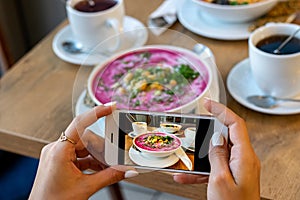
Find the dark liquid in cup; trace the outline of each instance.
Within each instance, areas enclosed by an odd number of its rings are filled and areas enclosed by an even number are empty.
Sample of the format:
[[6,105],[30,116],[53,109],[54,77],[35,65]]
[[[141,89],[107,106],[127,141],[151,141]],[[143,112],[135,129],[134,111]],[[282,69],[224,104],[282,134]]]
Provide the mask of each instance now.
[[89,2],[86,0],[82,0],[84,1],[81,1],[76,4],[75,4],[74,8],[79,11],[84,12],[94,12],[103,11],[108,9],[116,5],[118,1],[116,0],[94,0],[95,5],[94,6],[90,6]]
[[[265,52],[273,54],[274,50],[278,48],[284,41],[286,39],[290,36],[287,35],[275,35],[266,38],[260,41],[256,46],[259,49]],[[300,52],[300,39],[293,37],[280,51],[280,52],[276,54],[282,55],[291,54]]]

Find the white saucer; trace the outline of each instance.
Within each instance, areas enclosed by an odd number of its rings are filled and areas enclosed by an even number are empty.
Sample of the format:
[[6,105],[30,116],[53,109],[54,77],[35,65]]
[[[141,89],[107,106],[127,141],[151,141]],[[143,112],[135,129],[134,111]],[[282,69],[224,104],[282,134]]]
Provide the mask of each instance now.
[[244,23],[237,23],[239,24],[227,23],[221,22],[213,19],[208,16],[204,16],[204,14],[199,11],[197,6],[194,2],[190,0],[186,0],[183,5],[179,7],[178,13],[178,18],[182,25],[189,30],[195,33],[209,38],[225,40],[243,40],[248,38],[250,34],[248,28],[252,22]]
[[[75,115],[77,116],[81,114],[90,110],[92,109],[84,104],[84,99],[86,94],[86,90],[84,90],[80,95],[76,103],[75,110]],[[100,119],[95,123],[87,128],[96,134],[104,138],[105,136],[104,132],[105,130],[105,117],[104,117]]]
[[[102,55],[96,54],[92,55],[84,54],[71,54],[64,51],[61,44],[65,41],[74,41],[75,39],[71,31],[71,26],[67,25],[57,33],[53,40],[52,46],[53,50],[58,57],[67,62],[80,65],[95,65],[100,63],[106,57]],[[129,16],[125,16],[124,21],[123,33],[121,35],[122,39],[121,40],[121,46],[118,51],[122,51],[127,49],[139,47],[145,44],[148,38],[148,32],[145,26],[138,20],[134,18]]]
[[182,147],[190,151],[194,152],[195,151],[195,147],[191,146],[191,144],[190,143],[192,142],[189,142],[184,138],[180,138],[182,143]]
[[174,154],[164,158],[153,158],[153,159],[148,156],[143,156],[142,153],[136,150],[131,147],[129,150],[129,156],[132,161],[136,164],[141,166],[145,166],[159,168],[165,168],[173,165],[179,161],[179,158]]
[[[263,93],[257,85],[253,79],[251,70],[250,65],[249,59],[245,59],[237,64],[230,72],[227,79],[227,86],[229,91],[233,98],[243,105],[253,110],[264,113],[269,114],[280,115],[284,115],[295,114],[300,113],[300,103],[293,103],[289,102],[281,103],[278,107],[267,109],[258,107],[248,102],[246,98],[251,95],[263,95]],[[300,94],[294,98],[300,98]]]

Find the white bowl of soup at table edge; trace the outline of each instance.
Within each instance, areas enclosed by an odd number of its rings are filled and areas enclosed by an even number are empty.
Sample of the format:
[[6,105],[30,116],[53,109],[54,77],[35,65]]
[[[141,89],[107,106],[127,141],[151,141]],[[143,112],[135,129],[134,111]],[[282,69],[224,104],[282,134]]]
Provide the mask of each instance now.
[[135,137],[133,140],[133,145],[145,155],[149,156],[158,157],[164,157],[168,156],[172,154],[181,147],[181,140],[177,137],[175,135],[171,135],[166,133],[158,132],[148,132]]
[[173,123],[161,123],[160,125],[161,129],[168,133],[174,133],[179,131],[182,127],[181,125]]
[[[94,68],[89,77],[87,89],[90,97],[96,105],[101,105],[111,101],[117,101],[117,108],[124,109],[152,111],[163,112],[175,112],[186,113],[195,112],[201,106],[201,101],[204,95],[208,93],[212,80],[212,66],[207,62],[199,59],[198,55],[187,49],[174,46],[164,45],[151,45],[133,49],[116,54]],[[186,82],[185,78],[183,82],[187,83],[184,89],[178,91],[172,88],[167,95],[169,84],[156,83],[156,79],[147,82],[148,78],[152,78],[158,74],[154,70],[170,70],[172,75],[176,73],[175,70],[180,71],[183,65],[184,73],[190,75],[186,71],[190,72],[192,75],[199,74],[192,82]],[[155,88],[145,90],[147,91],[137,92],[136,99],[133,98],[135,89],[129,89],[134,81],[137,82],[132,76],[128,83],[129,75],[135,76],[138,72],[142,74],[145,72],[146,76],[141,79],[145,79],[145,87]],[[156,102],[156,94],[162,91],[164,92],[158,97],[162,96],[161,101]],[[173,101],[167,102],[164,100],[174,98]],[[125,85],[116,89],[115,85]],[[120,88],[126,91],[122,95]],[[148,75],[152,69],[153,74]],[[176,83],[179,85],[185,85],[182,83]],[[143,59],[137,61],[133,59]],[[135,103],[139,100],[139,104]],[[126,68],[127,64],[130,67]],[[184,78],[182,74],[179,75]],[[171,79],[169,83],[171,84]]]
[[256,2],[253,1],[255,0],[245,0],[245,2],[251,2],[247,4],[233,5],[223,5],[215,3],[209,2],[209,0],[192,0],[198,7],[200,12],[209,18],[217,20],[221,22],[232,23],[242,23],[251,21],[257,19],[257,18],[262,16],[272,9],[276,4],[277,4],[278,0],[260,0]]

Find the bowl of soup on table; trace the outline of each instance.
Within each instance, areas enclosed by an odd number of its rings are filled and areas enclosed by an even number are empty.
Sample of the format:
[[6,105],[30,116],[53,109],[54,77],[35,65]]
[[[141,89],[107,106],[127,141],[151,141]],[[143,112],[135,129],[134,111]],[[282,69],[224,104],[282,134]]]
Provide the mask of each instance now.
[[100,105],[113,101],[117,101],[117,108],[133,110],[183,112],[193,112],[199,105],[200,100],[209,89],[212,77],[211,66],[200,60],[196,54],[189,50],[177,47],[165,45],[154,45],[139,48],[120,53],[110,58],[106,61],[96,66],[90,75],[88,81],[88,93],[95,104]]
[[174,153],[177,149],[181,147],[181,140],[177,137],[175,135],[171,135],[166,133],[158,132],[148,132],[150,133],[145,133],[138,136],[134,138],[133,143],[137,149],[141,151],[144,154],[150,156],[161,157],[165,157],[170,155]]
[[208,17],[213,20],[217,20],[221,22],[232,23],[242,23],[254,20],[262,16],[272,9],[277,3],[277,0],[193,0],[198,7],[201,14]]
[[172,123],[161,123],[160,126],[160,128],[164,131],[168,133],[175,133],[179,131],[182,127],[181,125]]

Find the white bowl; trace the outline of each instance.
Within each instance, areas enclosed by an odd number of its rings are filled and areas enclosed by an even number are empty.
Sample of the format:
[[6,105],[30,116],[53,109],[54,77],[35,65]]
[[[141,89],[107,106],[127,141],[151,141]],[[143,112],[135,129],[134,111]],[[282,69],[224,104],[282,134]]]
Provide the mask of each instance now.
[[[183,48],[166,45],[150,45],[126,51],[118,54],[108,59],[94,68],[88,79],[88,83],[87,87],[88,93],[95,104],[100,105],[112,101],[117,101],[117,107],[120,109],[143,110],[149,111],[168,112],[189,113],[199,109],[200,102],[205,94],[209,92],[210,87],[212,80],[212,67],[205,61],[200,60],[198,55],[191,51]],[[194,70],[199,72],[202,78],[194,79],[203,83],[202,86],[196,85],[196,82],[192,81],[193,87],[189,83],[187,86],[191,95],[181,94],[182,97],[178,96],[177,94],[173,95],[174,100],[168,106],[164,101],[163,103],[159,102],[146,108],[145,106],[149,98],[140,102],[140,106],[133,107],[129,102],[134,98],[129,97],[133,91],[126,91],[127,96],[119,94],[119,89],[113,89],[113,85],[121,82],[126,79],[128,71],[123,73],[124,69],[123,63],[128,64],[127,59],[132,58],[129,56],[134,56],[149,52],[154,56],[148,61],[152,64],[147,63],[140,66],[140,64],[132,64],[136,65],[135,70],[145,67],[147,70],[147,65],[151,66],[162,65],[160,55],[172,64],[166,66],[165,68],[172,68],[175,63],[187,63],[193,66]],[[99,86],[101,81],[107,83],[107,87]],[[126,98],[122,105],[118,100],[118,98]],[[109,84],[109,77],[117,77],[117,79],[111,80]],[[167,52],[168,56],[164,56],[163,52]],[[121,74],[122,77],[116,76],[116,74]],[[164,85],[163,85],[163,87],[169,87]],[[168,55],[169,53],[173,56]],[[126,84],[126,86],[130,84]]]
[[174,133],[179,131],[182,127],[181,125],[172,123],[161,123],[160,125],[161,129],[168,133]]
[[278,0],[264,0],[254,3],[243,5],[223,5],[212,3],[206,2],[202,0],[193,0],[198,7],[202,15],[203,14],[211,18],[211,19],[215,19],[221,21],[221,22],[232,23],[241,23],[250,21],[254,20],[259,17],[263,16],[265,14],[269,11],[277,4]]
[[[147,132],[149,133],[144,133],[137,136],[133,139],[133,143],[135,147],[143,153],[143,155],[154,157],[164,157],[168,156],[172,154],[181,147],[181,143],[182,144],[180,139],[174,135],[169,134],[160,132]],[[147,138],[149,136],[160,136],[173,138],[171,145],[167,147],[167,149],[160,150],[159,148],[152,148],[142,145],[141,146],[141,142],[138,142],[143,140],[143,138]]]

